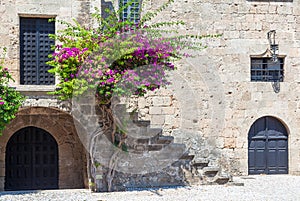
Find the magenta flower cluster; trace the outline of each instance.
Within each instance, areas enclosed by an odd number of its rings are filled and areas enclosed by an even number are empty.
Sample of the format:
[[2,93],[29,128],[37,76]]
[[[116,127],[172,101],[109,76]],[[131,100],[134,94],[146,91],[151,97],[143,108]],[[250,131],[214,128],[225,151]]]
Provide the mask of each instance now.
[[145,31],[140,31],[132,27],[125,27],[125,29],[118,30],[112,34],[95,33],[91,34],[92,38],[87,38],[85,43],[81,37],[82,43],[76,43],[76,39],[73,39],[61,46],[56,46],[56,51],[53,55],[52,65],[57,67],[55,73],[58,72],[62,79],[60,85],[61,89],[60,93],[69,93],[65,96],[71,97],[73,88],[72,84],[74,79],[83,80],[80,87],[76,87],[80,89],[92,88],[96,89],[99,97],[108,98],[114,94],[123,95],[143,95],[149,90],[154,90],[171,83],[167,79],[166,71],[175,70],[174,62],[175,58],[180,54],[181,47],[172,39],[168,39],[161,37],[153,37]]
[[53,57],[58,61],[56,62],[63,63],[67,60],[71,58],[78,60],[76,61],[78,62],[82,62],[83,60],[82,55],[89,49],[87,48],[83,48],[81,51],[79,48],[73,47],[71,48],[67,47],[63,48],[59,45],[58,44],[57,49],[60,51],[53,53]]

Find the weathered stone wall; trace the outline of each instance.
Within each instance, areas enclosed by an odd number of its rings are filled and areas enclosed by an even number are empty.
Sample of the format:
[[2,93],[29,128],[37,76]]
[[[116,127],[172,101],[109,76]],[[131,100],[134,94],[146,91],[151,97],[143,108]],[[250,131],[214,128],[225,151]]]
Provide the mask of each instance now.
[[[188,23],[180,28],[181,33],[190,33],[203,35],[210,34],[222,34],[221,37],[203,40],[208,47],[196,58],[183,61],[184,65],[179,65],[177,73],[181,79],[174,79],[175,89],[171,92],[172,96],[167,94],[162,97],[158,91],[158,96],[152,100],[163,103],[166,98],[178,100],[178,105],[169,105],[174,114],[164,115],[166,105],[154,105],[147,96],[146,101],[150,105],[144,106],[145,99],[137,100],[141,107],[142,118],[154,120],[156,126],[162,125],[168,133],[172,127],[182,129],[197,130],[209,149],[210,154],[215,153],[218,157],[217,162],[234,174],[248,174],[248,132],[254,121],[263,116],[269,115],[277,118],[283,122],[289,132],[289,174],[299,174],[300,170],[298,166],[300,158],[299,148],[299,98],[298,93],[299,89],[299,34],[298,34],[300,15],[299,9],[300,1],[286,2],[276,2],[236,0],[228,2],[219,0],[213,1],[189,1],[179,0],[153,21],[183,20]],[[280,83],[281,90],[278,94],[274,92],[271,83],[265,82],[250,82],[250,55],[256,55],[264,53],[269,46],[266,33],[271,30],[276,30],[277,34],[276,40],[279,44],[279,54],[286,55],[284,69],[284,82]],[[194,105],[198,111],[190,114],[195,117],[191,118],[181,115],[187,110],[182,99]],[[190,89],[190,93],[178,93],[178,80],[186,88]],[[149,3],[148,8],[157,7],[161,2],[153,0]],[[167,121],[173,118],[178,120]]]
[[[54,136],[59,146],[59,188],[80,188],[89,186],[87,184],[85,151],[78,137],[72,118],[69,114],[61,111],[69,111],[69,104],[59,101],[53,96],[48,95],[47,92],[55,90],[55,86],[19,86],[20,68],[19,60],[20,56],[19,46],[20,48],[19,33],[19,21],[20,17],[30,17],[53,18],[60,20],[70,21],[74,18],[83,24],[87,24],[91,23],[91,18],[90,14],[94,11],[95,7],[100,7],[100,0],[83,0],[62,1],[58,0],[50,1],[38,1],[28,0],[24,1],[14,0],[12,1],[0,1],[0,47],[6,47],[8,51],[5,60],[5,65],[13,75],[16,81],[13,85],[20,91],[28,97],[24,103],[22,109],[15,120],[11,122],[1,137],[1,176],[0,189],[3,189],[5,175],[5,151],[6,143],[11,136],[18,130],[24,127],[31,126],[35,126],[44,129]],[[62,29],[62,25],[56,23],[56,30]],[[61,110],[55,109],[48,109],[51,108],[58,108]]]
[[[277,2],[234,0],[229,2],[218,0],[211,1],[205,0],[196,1],[192,0],[178,0],[161,14],[154,19],[154,21],[166,21],[183,20],[188,22],[177,29],[182,33],[186,33],[203,35],[210,34],[223,34],[219,37],[203,39],[203,43],[209,47],[200,52],[196,58],[184,60],[178,64],[178,70],[171,74],[170,78],[173,84],[166,89],[148,93],[145,98],[132,99],[129,104],[131,108],[138,107],[140,120],[151,120],[151,127],[163,127],[164,133],[175,137],[175,142],[183,142],[188,145],[192,154],[199,158],[209,159],[234,174],[248,174],[248,132],[254,121],[263,116],[269,115],[277,118],[285,124],[289,133],[289,174],[300,174],[299,164],[300,160],[299,142],[300,134],[300,125],[299,89],[300,72],[299,68],[300,46],[299,24],[300,20],[300,0],[295,0],[291,2]],[[58,19],[69,20],[74,17],[82,23],[90,23],[89,15],[96,6],[103,9],[104,1],[89,0],[83,1],[75,0],[64,2],[56,0],[52,1],[0,1],[0,46],[5,46],[9,48],[6,61],[16,79],[18,85],[19,73],[19,16],[54,16]],[[277,40],[279,44],[279,54],[286,55],[284,69],[284,82],[280,83],[281,90],[278,94],[274,92],[271,83],[250,81],[250,55],[262,54],[269,46],[267,38],[267,32],[274,29],[277,33]],[[41,94],[32,94],[31,90],[26,91],[31,97],[24,105],[31,106],[57,107],[68,111],[68,105],[60,103],[52,97],[41,98]],[[147,10],[157,8],[163,1],[151,0],[146,6]],[[57,24],[57,29],[62,28]],[[42,87],[34,91],[42,90]],[[111,4],[106,2],[106,6]]]

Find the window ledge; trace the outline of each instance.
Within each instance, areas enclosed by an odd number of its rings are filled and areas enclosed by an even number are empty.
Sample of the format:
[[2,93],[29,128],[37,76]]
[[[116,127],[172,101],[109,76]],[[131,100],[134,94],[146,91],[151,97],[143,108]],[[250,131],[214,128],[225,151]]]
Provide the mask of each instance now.
[[10,86],[16,88],[16,90],[20,92],[24,95],[28,97],[45,97],[52,98],[56,97],[54,95],[50,95],[49,92],[53,92],[58,87],[54,85],[48,86],[50,85],[12,85]]
[[17,88],[16,89],[16,90],[22,92],[50,92],[55,91],[56,87],[55,85],[50,85],[52,86],[46,85],[18,85],[16,86],[12,86]]

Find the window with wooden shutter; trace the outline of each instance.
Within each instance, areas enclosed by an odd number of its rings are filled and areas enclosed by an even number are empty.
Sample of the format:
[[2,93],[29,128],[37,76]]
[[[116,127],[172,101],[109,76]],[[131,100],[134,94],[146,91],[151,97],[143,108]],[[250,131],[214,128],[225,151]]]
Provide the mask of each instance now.
[[55,76],[47,71],[51,68],[51,67],[45,63],[49,60],[48,55],[52,53],[51,46],[55,44],[54,40],[49,38],[49,34],[55,34],[55,23],[47,21],[50,19],[42,18],[25,18],[21,17],[20,20],[20,84],[25,85],[51,85],[55,84]]

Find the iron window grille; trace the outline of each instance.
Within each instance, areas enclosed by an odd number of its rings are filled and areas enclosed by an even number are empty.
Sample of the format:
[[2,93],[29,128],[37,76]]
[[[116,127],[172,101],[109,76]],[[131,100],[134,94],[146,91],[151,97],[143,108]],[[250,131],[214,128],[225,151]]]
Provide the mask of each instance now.
[[276,82],[277,81],[283,82],[284,74],[284,67],[283,69],[284,63],[284,58],[278,58],[278,62],[274,62],[273,63],[272,58],[251,58],[251,81]]
[[27,18],[21,17],[20,20],[20,84],[25,85],[51,85],[55,84],[55,76],[47,71],[51,68],[51,67],[45,63],[49,60],[48,55],[52,53],[51,46],[55,44],[54,40],[49,38],[49,34],[55,34],[55,23],[47,21],[50,19],[42,18]]
[[120,17],[122,21],[124,21],[128,20],[137,24],[139,22],[140,18],[140,0],[120,0],[120,7],[122,7],[124,8],[121,13],[121,15]]

